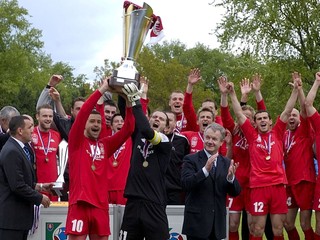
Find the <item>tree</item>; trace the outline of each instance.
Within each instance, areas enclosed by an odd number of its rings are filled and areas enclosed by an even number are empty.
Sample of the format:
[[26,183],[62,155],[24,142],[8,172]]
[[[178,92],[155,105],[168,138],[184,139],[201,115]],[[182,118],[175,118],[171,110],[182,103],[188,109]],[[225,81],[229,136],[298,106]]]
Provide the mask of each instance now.
[[244,0],[240,1],[234,0],[220,0],[214,6],[224,7],[226,12],[224,17],[216,30],[218,38],[221,42],[224,49],[233,49],[237,48],[241,51],[245,50],[256,54],[265,60],[277,58],[301,59],[304,65],[308,67],[310,71],[314,72],[318,68],[320,61],[320,38],[319,34],[320,28],[320,21],[318,15],[320,8],[320,3],[316,0],[305,0],[301,1],[281,0],[274,1],[262,0]]
[[86,95],[91,91],[90,87],[86,82],[86,78],[83,74],[75,78],[72,73],[73,68],[63,62],[53,63],[51,57],[43,51],[44,44],[40,39],[42,36],[40,30],[33,28],[26,18],[28,14],[27,10],[19,6],[17,0],[0,0],[0,89],[1,95],[0,102],[0,106],[11,105],[16,107],[23,113],[27,113],[34,116],[36,103],[38,97],[43,88],[52,74],[62,74],[66,80],[58,86],[65,104],[71,106],[71,100],[73,96]]

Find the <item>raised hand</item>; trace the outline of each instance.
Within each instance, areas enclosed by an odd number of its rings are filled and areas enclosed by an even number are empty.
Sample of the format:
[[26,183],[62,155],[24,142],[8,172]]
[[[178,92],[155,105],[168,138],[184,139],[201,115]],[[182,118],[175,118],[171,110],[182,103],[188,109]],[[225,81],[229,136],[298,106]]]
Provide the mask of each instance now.
[[110,77],[107,78],[102,80],[99,85],[100,85],[99,88],[99,92],[100,90],[101,94],[104,94],[104,92],[109,91],[111,92],[111,90],[109,86],[109,83]]
[[256,73],[256,74],[252,76],[252,82],[251,84],[253,91],[258,92],[256,91],[260,91],[262,82],[262,79],[260,74]]
[[60,94],[56,88],[52,87],[49,89],[49,94],[51,98],[52,98],[54,102],[60,101]]
[[227,85],[228,83],[227,78],[224,76],[220,76],[218,79],[218,83],[220,91],[221,94],[225,94],[228,93]]
[[240,82],[240,86],[241,94],[243,95],[247,95],[251,92],[252,88],[252,85],[250,84],[250,80],[246,78],[242,79]]
[[188,84],[194,85],[195,84],[199,81],[201,80],[201,74],[200,69],[196,68],[195,68],[191,70],[188,77]]
[[292,74],[292,78],[293,86],[296,88],[301,89],[302,87],[302,81],[301,74],[297,72],[293,72]]
[[140,89],[133,83],[128,83],[130,84],[125,84],[123,88],[122,89],[123,92],[127,97],[130,103],[131,101],[132,105],[133,106],[137,105],[134,102],[140,99],[143,91],[142,89],[144,88],[144,84],[142,84]]
[[149,86],[149,79],[146,78],[148,77],[142,76],[140,78],[140,86],[144,85],[143,86],[142,90],[143,92],[143,94],[147,94]]
[[232,178],[236,175],[235,174],[237,167],[238,169],[239,163],[234,163],[234,160],[231,160],[230,165],[228,171],[227,179],[229,180],[234,179]]
[[61,75],[54,75],[52,76],[51,77],[49,81],[48,84],[49,85],[52,87],[54,87],[58,84],[63,80],[63,76]]
[[293,72],[292,75],[292,82],[289,82],[289,85],[293,86],[292,87],[297,89],[302,87],[302,85],[301,74],[297,72]]
[[214,153],[216,154],[211,155],[208,159],[205,165],[206,170],[209,172],[211,171],[212,167],[213,167],[216,160],[217,160],[218,154],[219,153]]
[[226,86],[226,87],[228,91],[228,93],[234,93],[235,92],[234,87],[234,83],[232,82],[228,82]]
[[315,75],[315,79],[318,83],[320,86],[320,72],[317,72]]

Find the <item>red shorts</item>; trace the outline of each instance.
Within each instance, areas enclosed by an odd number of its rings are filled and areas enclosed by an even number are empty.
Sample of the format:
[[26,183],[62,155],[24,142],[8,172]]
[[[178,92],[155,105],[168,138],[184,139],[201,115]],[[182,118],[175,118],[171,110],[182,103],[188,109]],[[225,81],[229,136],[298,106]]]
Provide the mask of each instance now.
[[246,188],[248,187],[241,189],[240,195],[236,196],[238,197],[227,196],[227,205],[229,208],[229,212],[233,213],[240,212],[245,209],[246,210],[248,211],[250,206],[250,188]]
[[120,190],[116,191],[118,190],[111,191],[113,190],[109,190],[108,193],[108,202],[111,204],[115,204],[126,205],[127,200],[128,199],[124,198],[124,190]]
[[287,207],[286,202],[287,196],[286,198],[286,193],[285,186],[281,184],[282,185],[276,185],[268,186],[264,187],[252,188],[250,192],[250,205],[249,212],[254,216],[259,216],[269,214],[267,213],[274,214],[286,214],[288,210]]
[[108,209],[101,209],[94,206],[88,203],[84,202],[78,202],[77,204],[69,205],[67,218],[66,223],[66,234],[79,235],[96,234],[100,236],[107,236],[111,234],[110,230],[109,219],[109,213]]
[[313,206],[314,195],[315,183],[305,181],[301,181],[301,182],[295,185],[289,186],[286,187],[287,199],[287,204],[288,208],[300,208],[300,210],[311,210]]
[[320,180],[319,182],[320,178],[319,177],[316,183],[314,194],[313,210],[318,211],[320,211]]

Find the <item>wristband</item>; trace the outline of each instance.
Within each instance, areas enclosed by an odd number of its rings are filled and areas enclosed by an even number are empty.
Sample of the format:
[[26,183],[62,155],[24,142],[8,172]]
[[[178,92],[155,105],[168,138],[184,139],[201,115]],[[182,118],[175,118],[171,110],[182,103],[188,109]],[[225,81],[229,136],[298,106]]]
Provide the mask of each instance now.
[[52,86],[51,87],[48,83],[45,88],[50,89]]
[[43,185],[44,184],[40,183],[40,191],[44,190],[43,189]]

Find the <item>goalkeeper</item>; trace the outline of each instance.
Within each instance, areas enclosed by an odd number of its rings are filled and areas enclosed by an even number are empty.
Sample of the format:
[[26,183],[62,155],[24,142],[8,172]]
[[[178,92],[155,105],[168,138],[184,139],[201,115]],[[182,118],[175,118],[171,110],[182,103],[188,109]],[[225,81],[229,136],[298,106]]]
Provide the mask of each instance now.
[[124,240],[136,239],[157,240],[165,240],[169,238],[169,233],[168,222],[166,212],[166,198],[165,173],[169,163],[170,155],[172,146],[170,141],[163,132],[169,125],[169,119],[165,112],[161,111],[156,111],[151,115],[149,123],[141,108],[140,101],[141,91],[132,83],[124,85],[123,91],[133,106],[138,105],[132,110],[135,117],[135,129],[132,136],[133,148],[129,171],[124,196],[128,199],[125,209],[119,239]]

